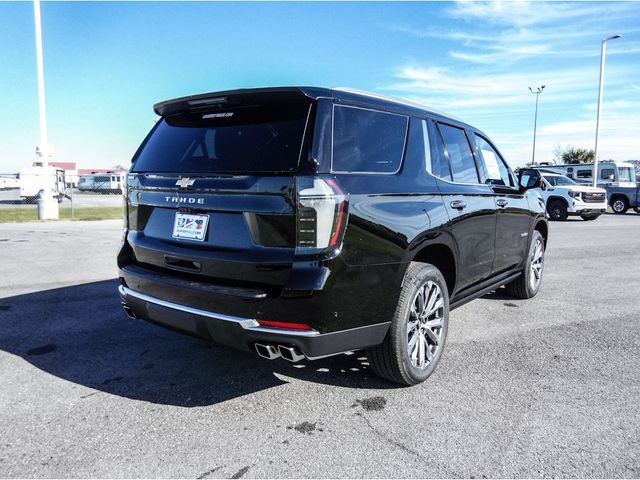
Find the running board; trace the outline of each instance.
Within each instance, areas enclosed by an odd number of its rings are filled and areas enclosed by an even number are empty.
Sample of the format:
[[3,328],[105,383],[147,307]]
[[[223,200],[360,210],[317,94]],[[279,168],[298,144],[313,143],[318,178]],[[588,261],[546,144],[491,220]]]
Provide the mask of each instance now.
[[489,292],[498,288],[514,280],[520,276],[523,272],[517,272],[515,273],[503,278],[477,290],[464,295],[463,297],[456,299],[450,303],[450,310],[457,308],[471,301],[484,295]]

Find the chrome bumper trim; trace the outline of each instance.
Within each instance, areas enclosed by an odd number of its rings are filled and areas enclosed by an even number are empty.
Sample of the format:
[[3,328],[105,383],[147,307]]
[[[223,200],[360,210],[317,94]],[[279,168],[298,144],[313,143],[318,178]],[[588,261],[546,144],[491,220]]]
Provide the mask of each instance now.
[[202,316],[214,319],[238,324],[246,330],[262,333],[268,333],[282,335],[311,337],[321,334],[315,330],[295,331],[283,329],[264,327],[259,324],[257,320],[223,314],[195,308],[167,301],[138,292],[121,285],[117,288],[120,294],[126,301],[126,297],[132,297],[167,308],[168,308],[195,315]]

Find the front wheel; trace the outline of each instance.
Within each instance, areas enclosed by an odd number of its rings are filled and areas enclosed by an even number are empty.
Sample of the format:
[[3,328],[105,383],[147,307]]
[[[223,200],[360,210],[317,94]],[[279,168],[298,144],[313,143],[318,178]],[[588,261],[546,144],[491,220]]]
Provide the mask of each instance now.
[[639,214],[640,214],[640,207],[634,207],[634,211]]
[[542,279],[544,264],[545,245],[543,236],[539,231],[535,230],[533,235],[524,269],[521,275],[513,281],[505,285],[506,292],[511,296],[522,299],[530,299],[538,293]]
[[567,205],[561,200],[554,200],[549,203],[547,207],[547,211],[551,220],[558,221],[563,221],[568,218]]
[[433,373],[441,357],[445,344],[448,326],[449,312],[449,297],[446,283],[440,271],[434,266],[426,263],[412,262],[406,272],[397,307],[389,331],[382,344],[368,349],[367,354],[372,371],[382,378],[407,386],[414,385],[424,381]]
[[627,201],[623,198],[617,198],[612,202],[611,207],[614,213],[619,214],[625,214],[629,207]]
[[596,215],[581,215],[581,218],[586,221],[589,221],[597,219],[600,215],[598,214]]

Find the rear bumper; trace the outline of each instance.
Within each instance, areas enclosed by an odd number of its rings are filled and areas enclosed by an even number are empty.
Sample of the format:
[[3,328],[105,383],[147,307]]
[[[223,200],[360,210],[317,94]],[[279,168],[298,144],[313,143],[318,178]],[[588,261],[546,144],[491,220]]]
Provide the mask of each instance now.
[[136,318],[143,319],[162,326],[218,343],[244,350],[252,350],[255,343],[291,346],[295,346],[309,359],[317,358],[376,345],[382,342],[389,328],[389,322],[382,323],[322,334],[316,330],[302,331],[292,331],[261,326],[255,319],[228,315],[184,305],[164,300],[142,293],[121,285],[119,291],[123,304],[128,315]]

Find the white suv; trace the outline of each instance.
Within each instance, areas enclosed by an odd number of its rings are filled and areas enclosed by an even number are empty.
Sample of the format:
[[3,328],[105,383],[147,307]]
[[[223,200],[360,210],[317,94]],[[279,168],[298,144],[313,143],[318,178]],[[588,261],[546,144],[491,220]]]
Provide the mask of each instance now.
[[540,191],[546,202],[546,209],[551,220],[561,221],[566,220],[569,215],[578,215],[585,220],[594,220],[607,210],[606,193],[604,189],[582,185],[563,175],[542,171]]

